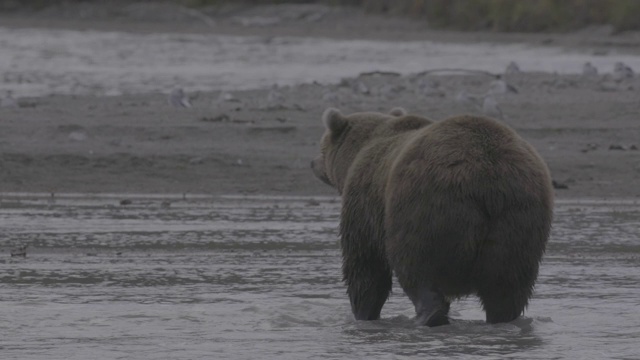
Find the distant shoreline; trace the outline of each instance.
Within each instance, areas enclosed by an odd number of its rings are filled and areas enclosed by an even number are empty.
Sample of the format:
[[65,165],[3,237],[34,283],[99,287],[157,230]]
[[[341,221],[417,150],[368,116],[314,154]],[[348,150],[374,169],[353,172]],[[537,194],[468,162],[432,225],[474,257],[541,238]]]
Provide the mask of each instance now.
[[[270,6],[280,4],[347,6],[373,14],[399,16],[404,16],[420,21],[425,21],[431,28],[464,31],[519,32],[539,33],[544,32],[561,32],[573,31],[589,27],[609,27],[611,33],[640,30],[640,1],[628,0],[610,0],[606,1],[592,0],[518,1],[488,0],[305,0],[246,0],[242,1],[230,0],[148,0],[143,3],[175,4],[189,9],[196,9],[206,16],[220,11],[230,13],[246,7],[263,5]],[[103,2],[99,0],[60,0],[56,1],[38,0],[23,0],[0,2],[0,13],[23,12],[47,12],[54,8],[81,6],[87,8],[93,6],[102,6]],[[142,2],[119,0],[109,1],[111,8],[122,7]]]
[[[72,75],[95,62],[100,49],[117,49],[125,33],[130,39],[123,51],[105,53],[96,64],[120,70],[119,59],[129,59],[132,71],[129,75],[116,72],[94,83],[103,87],[121,80],[134,85],[144,82],[133,75],[154,66],[196,71],[202,63],[209,64],[215,59],[238,64],[224,54],[234,52],[237,47],[253,49],[241,69],[252,70],[273,63],[265,54],[276,53],[289,56],[282,59],[292,64],[292,54],[306,54],[305,63],[314,65],[325,54],[324,66],[340,66],[338,61],[357,46],[325,48],[310,45],[290,52],[291,39],[309,45],[305,39],[350,40],[370,40],[394,43],[427,41],[456,44],[466,49],[476,43],[515,44],[524,49],[533,49],[543,44],[595,57],[572,62],[578,72],[584,61],[591,61],[601,70],[597,76],[528,71],[526,61],[505,50],[504,55],[519,62],[522,71],[506,78],[519,92],[496,96],[506,122],[535,147],[550,166],[553,178],[559,183],[558,198],[640,199],[639,124],[637,120],[639,76],[611,82],[612,62],[625,62],[640,53],[640,37],[629,33],[612,36],[595,30],[561,34],[533,34],[431,30],[420,22],[318,5],[245,8],[232,14],[212,16],[214,26],[177,11],[175,5],[152,2],[120,7],[116,1],[70,5],[37,13],[0,13],[0,26],[35,33],[34,41],[20,41],[16,32],[2,38],[7,40],[2,54],[24,66],[5,67],[0,74],[5,90],[51,83],[50,96],[13,101],[4,89],[0,92],[4,105],[0,107],[0,191],[5,192],[79,193],[232,194],[287,196],[292,195],[336,195],[335,191],[313,177],[308,162],[318,154],[318,142],[324,130],[319,117],[327,107],[337,107],[345,113],[360,111],[387,111],[399,105],[411,112],[437,119],[480,110],[458,99],[461,92],[484,95],[495,78],[484,75],[375,74],[350,75],[338,84],[325,84],[317,66],[308,73],[319,77],[297,85],[238,91],[197,91],[200,84],[210,85],[204,75],[189,81],[166,74],[151,74],[154,81],[165,79],[151,92],[117,95],[97,91],[92,95],[68,95],[55,84],[92,85]],[[179,85],[192,97],[190,108],[170,106],[166,94]],[[248,46],[239,41],[230,48],[210,35],[234,35],[241,39],[252,37],[259,39]],[[409,60],[430,69],[434,53],[409,52]],[[54,46],[37,34],[51,34],[50,29],[74,30],[60,32],[61,44]],[[86,30],[101,33],[107,41],[99,44],[76,36]],[[43,79],[55,64],[67,65],[53,83]],[[351,64],[372,59],[371,48],[365,47],[356,53]],[[159,34],[160,49],[151,47],[147,37],[136,34]],[[463,56],[479,61],[480,56],[453,54],[447,67],[456,67],[454,60]],[[395,58],[395,52],[407,55],[407,47],[381,53],[383,57]],[[547,56],[538,51],[528,56],[532,61]],[[629,61],[637,73],[639,64]],[[44,64],[34,60],[44,56]],[[408,70],[400,63],[397,70]]]

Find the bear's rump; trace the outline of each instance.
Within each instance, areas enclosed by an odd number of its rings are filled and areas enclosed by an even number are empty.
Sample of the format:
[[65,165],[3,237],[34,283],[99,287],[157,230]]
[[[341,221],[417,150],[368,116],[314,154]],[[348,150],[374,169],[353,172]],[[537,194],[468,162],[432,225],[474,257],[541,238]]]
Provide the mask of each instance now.
[[475,293],[485,280],[508,283],[531,283],[537,275],[537,265],[543,254],[551,220],[551,211],[542,204],[509,203],[507,211],[499,214],[489,214],[487,205],[461,194],[425,189],[411,194],[391,190],[385,204],[385,245],[389,263],[403,286],[418,287],[422,286],[435,287],[448,297],[453,298]]
[[[394,161],[385,189],[385,223],[387,255],[401,282],[419,282],[440,288],[447,296],[456,297],[476,292],[476,272],[484,266],[476,262],[492,261],[481,256],[484,247],[505,247],[505,256],[517,256],[519,248],[533,247],[544,249],[544,234],[550,223],[552,202],[549,187],[550,181],[544,165],[534,152],[519,138],[510,139],[496,152],[492,148],[465,141],[466,134],[452,134],[450,139],[434,137],[425,130],[423,134],[406,143]],[[535,238],[507,236],[487,236],[501,232],[493,226],[511,222],[503,215],[511,211],[538,214],[535,226],[539,235]],[[524,246],[519,242],[536,242]],[[499,263],[494,266],[495,270],[501,269]],[[515,270],[509,267],[505,272]],[[506,224],[515,227],[519,224]]]

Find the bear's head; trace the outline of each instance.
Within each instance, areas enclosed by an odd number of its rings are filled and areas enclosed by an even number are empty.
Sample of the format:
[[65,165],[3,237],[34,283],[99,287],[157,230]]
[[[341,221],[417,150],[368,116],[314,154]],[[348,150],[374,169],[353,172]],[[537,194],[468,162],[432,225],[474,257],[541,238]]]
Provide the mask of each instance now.
[[322,114],[322,120],[325,126],[325,132],[321,139],[320,146],[321,153],[311,163],[311,167],[315,176],[327,184],[333,186],[341,193],[349,168],[362,148],[371,143],[372,139],[382,136],[390,136],[401,132],[418,128],[431,122],[426,119],[409,115],[401,108],[395,108],[388,114],[373,112],[363,112],[345,115],[335,108],[329,108]]

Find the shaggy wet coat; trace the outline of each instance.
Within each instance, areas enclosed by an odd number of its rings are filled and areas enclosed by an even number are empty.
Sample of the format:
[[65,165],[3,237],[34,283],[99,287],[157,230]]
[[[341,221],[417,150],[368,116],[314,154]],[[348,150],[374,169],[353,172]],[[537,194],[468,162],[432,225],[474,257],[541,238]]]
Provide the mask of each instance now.
[[512,321],[523,312],[531,296],[548,238],[552,219],[553,197],[552,183],[547,166],[534,149],[508,126],[488,118],[466,115],[435,122],[394,109],[390,114],[374,113],[358,113],[345,116],[335,109],[329,109],[322,115],[326,128],[321,145],[321,155],[311,163],[316,176],[339,191],[343,200],[340,228],[344,278],[355,318],[365,320],[377,319],[391,289],[393,271],[405,292],[415,305],[418,323],[431,326],[447,324],[450,300],[472,294],[479,296],[489,323]]

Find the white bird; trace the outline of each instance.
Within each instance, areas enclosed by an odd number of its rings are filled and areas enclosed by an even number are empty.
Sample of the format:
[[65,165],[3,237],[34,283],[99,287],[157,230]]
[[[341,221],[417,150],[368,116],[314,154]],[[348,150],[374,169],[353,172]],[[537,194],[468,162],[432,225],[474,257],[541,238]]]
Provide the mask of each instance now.
[[386,84],[376,89],[376,93],[378,96],[388,100],[391,99],[396,98],[401,91],[405,89],[403,85],[398,85]]
[[267,97],[267,102],[272,105],[280,105],[284,103],[286,99],[285,98],[284,94],[280,91],[274,88],[268,92]]
[[218,102],[240,102],[240,100],[230,93],[227,93],[223,92],[222,94],[221,92],[218,98]]
[[445,93],[439,89],[439,82],[428,79],[422,79],[418,82],[417,89],[419,93],[428,97],[445,97]]
[[178,107],[183,107],[188,108],[192,107],[192,106],[189,99],[182,88],[177,88],[173,90],[172,90],[168,97],[168,102],[171,106]]
[[369,95],[371,91],[370,90],[365,84],[361,82],[357,82],[356,86],[357,90],[360,94],[367,95]]
[[465,90],[461,90],[463,91],[458,92],[455,97],[455,101],[460,104],[467,108],[475,111],[479,109],[481,104],[481,100],[478,96],[472,95]]
[[633,78],[634,76],[634,71],[628,66],[622,62],[617,62],[614,67],[613,78],[615,81],[619,82],[624,80]]
[[521,72],[521,70],[519,66],[515,61],[511,61],[508,65],[505,70],[505,74],[508,75],[517,74]]
[[284,104],[286,99],[283,93],[274,87],[268,91],[266,98],[259,108],[268,110],[281,109],[285,107]]
[[493,95],[497,95],[509,93],[518,93],[518,90],[514,87],[502,79],[498,78],[490,83],[488,93]]
[[582,75],[586,77],[594,77],[598,75],[598,69],[593,65],[589,62],[587,62],[583,65],[582,70]]
[[503,113],[498,104],[495,98],[490,94],[486,96],[485,95],[482,106],[482,111],[485,115],[503,120],[504,120]]
[[18,105],[17,101],[13,98],[12,93],[11,91],[7,91],[6,96],[2,98],[0,98],[0,107],[5,108],[16,108],[19,106]]
[[336,105],[340,103],[340,99],[336,92],[330,90],[322,94],[322,101],[328,104],[332,104]]

